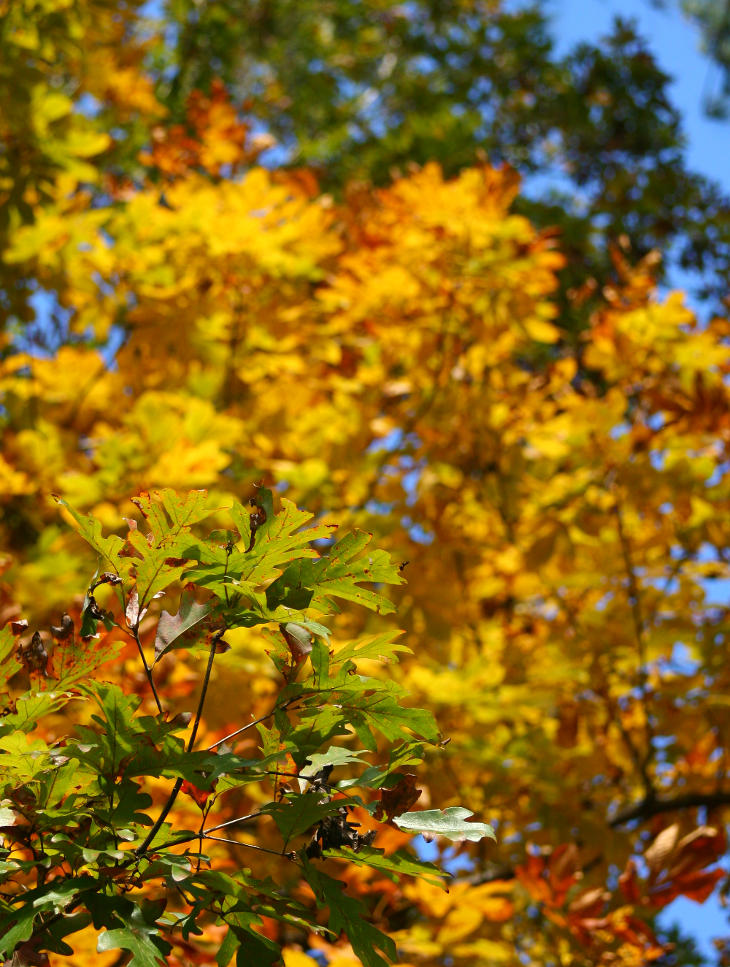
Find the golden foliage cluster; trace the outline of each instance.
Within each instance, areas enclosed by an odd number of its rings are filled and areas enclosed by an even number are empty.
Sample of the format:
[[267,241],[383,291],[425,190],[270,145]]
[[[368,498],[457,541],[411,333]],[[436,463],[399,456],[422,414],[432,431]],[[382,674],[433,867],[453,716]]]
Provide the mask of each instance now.
[[[124,112],[144,112],[152,135],[135,180],[107,180],[103,199],[88,189],[86,163],[105,145],[68,139],[53,176],[23,187],[23,203],[35,205],[32,222],[12,224],[5,258],[8,275],[34,280],[37,306],[64,321],[63,343],[50,355],[29,350],[11,326],[3,333],[0,483],[4,617],[58,618],[94,567],[73,533],[59,521],[51,492],[114,526],[139,490],[168,487],[242,496],[264,481],[329,520],[365,527],[407,567],[408,585],[394,596],[414,657],[398,669],[415,701],[433,709],[450,744],[419,778],[424,806],[465,802],[496,827],[498,842],[460,849],[455,883],[448,895],[428,886],[399,887],[351,868],[347,888],[372,899],[373,917],[393,933],[405,963],[642,965],[662,955],[652,916],[680,894],[702,902],[717,884],[729,792],[725,773],[730,724],[727,606],[713,588],[730,578],[729,323],[719,319],[700,327],[679,293],[657,297],[649,262],[632,267],[615,257],[619,280],[577,344],[562,341],[551,298],[563,260],[556,242],[510,208],[519,186],[513,172],[482,165],[447,181],[436,164],[415,170],[380,190],[353,184],[341,200],[322,195],[308,172],[269,170],[254,165],[259,149],[221,93],[192,99],[187,130],[160,129],[162,114],[132,55],[111,65],[109,40],[84,69],[88,90]],[[235,637],[206,727],[216,736],[240,716],[265,709],[274,686],[255,632]],[[213,963],[213,933],[169,963]],[[355,965],[349,947],[312,940],[333,967]],[[33,123],[47,149],[43,117],[67,111],[44,93]],[[195,676],[179,661],[171,673],[182,705]],[[53,40],[15,26],[12,43],[34,50]],[[289,947],[286,967],[311,967],[315,962],[299,945]],[[91,943],[74,962],[102,964]],[[94,11],[100,2],[85,4],[96,30],[106,29]],[[73,5],[46,0],[65,15]],[[132,674],[123,654],[116,672]]]

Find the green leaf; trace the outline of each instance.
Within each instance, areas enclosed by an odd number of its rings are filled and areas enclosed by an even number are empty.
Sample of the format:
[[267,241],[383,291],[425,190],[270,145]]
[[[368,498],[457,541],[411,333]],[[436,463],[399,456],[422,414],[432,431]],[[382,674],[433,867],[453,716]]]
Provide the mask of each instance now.
[[151,934],[158,931],[144,931],[135,929],[131,925],[104,931],[98,936],[97,951],[101,953],[111,950],[120,949],[129,950],[132,954],[132,958],[129,962],[129,967],[164,967],[166,960],[162,953],[151,939]]
[[260,490],[256,502],[267,511],[267,520],[256,532],[254,545],[250,551],[244,550],[231,556],[229,567],[233,573],[239,573],[241,580],[259,584],[278,576],[278,568],[283,564],[289,565],[295,559],[319,557],[318,553],[311,545],[311,541],[331,536],[331,528],[325,524],[303,530],[299,529],[312,519],[312,514],[298,509],[295,504],[285,498],[281,499],[281,511],[274,516],[270,491],[263,491],[269,498],[262,501]]
[[301,778],[313,778],[324,766],[331,766],[335,767],[344,765],[348,765],[355,762],[359,763],[363,762],[362,753],[357,754],[350,750],[341,747],[331,746],[323,753],[308,756],[306,765],[300,772]]
[[27,892],[16,898],[21,901],[21,906],[13,907],[3,901],[0,907],[0,956],[9,957],[17,946],[29,938],[33,931],[34,918],[43,911],[49,911],[55,914],[63,911],[78,894],[92,887],[96,888],[98,884],[89,875],[80,877],[58,880]]
[[236,967],[273,967],[282,963],[280,946],[256,930],[255,926],[260,926],[262,922],[260,917],[247,910],[233,912],[226,917],[234,932],[239,944],[236,954]]
[[30,905],[24,903],[20,908],[10,908],[6,910],[0,910],[0,957],[9,958],[18,944],[22,943],[30,937],[33,931],[33,924],[37,911]]
[[151,493],[143,492],[131,501],[138,507],[148,524],[151,536],[149,540],[137,529],[130,529],[124,551],[130,562],[130,575],[136,578],[136,588],[138,595],[138,609],[140,614],[158,592],[164,590],[180,578],[192,560],[197,560],[203,544],[190,533],[190,527],[212,513],[216,509],[206,491],[193,491],[181,496],[169,488]]
[[[374,751],[378,747],[372,730],[380,731],[390,742],[402,738],[405,729],[430,742],[437,742],[439,738],[438,727],[432,714],[427,710],[402,706],[403,691],[397,683],[359,676],[350,673],[347,665],[343,666],[342,675],[331,679],[327,665],[327,649],[316,639],[310,657],[314,672],[313,681],[316,686],[314,693],[306,699],[306,707],[301,709],[302,729],[310,728],[320,734],[323,741],[353,728],[366,748]],[[321,701],[321,692],[328,693],[327,703]]]
[[111,569],[118,573],[118,553],[122,549],[124,541],[116,534],[105,538],[102,533],[102,525],[97,519],[83,515],[77,511],[61,497],[54,494],[53,497],[57,504],[66,510],[75,522],[77,531],[97,553],[101,555],[110,565]]
[[327,858],[340,858],[354,864],[379,870],[389,875],[391,879],[396,880],[403,875],[407,875],[420,877],[447,890],[446,881],[450,876],[431,863],[419,860],[401,851],[386,856],[379,850],[373,847],[361,846],[357,852],[347,847],[343,847],[336,849],[327,849]]
[[167,962],[165,955],[171,950],[170,944],[159,936],[160,932],[156,922],[164,910],[165,900],[154,901],[144,900],[135,902],[123,897],[110,897],[106,898],[102,896],[88,907],[93,908],[95,926],[108,925],[107,929],[98,935],[97,952],[119,949],[127,950],[132,953],[132,958],[129,962],[129,967],[159,967]]
[[240,942],[234,930],[229,927],[225,937],[216,954],[216,964],[220,967],[228,967],[234,955],[240,946]]
[[427,837],[441,836],[453,840],[461,840],[478,841],[486,837],[496,840],[493,829],[486,824],[478,822],[468,824],[465,820],[474,815],[471,811],[463,807],[452,806],[443,811],[439,810],[430,810],[407,812],[393,819],[394,823],[406,832],[419,833]]
[[[237,549],[229,556],[222,548],[204,544],[198,546],[195,558],[199,563],[188,572],[188,579],[209,588],[222,598],[226,588],[244,598],[250,608],[255,602],[260,623],[272,620],[285,621],[292,616],[285,612],[274,614],[284,600],[301,602],[312,596],[303,592],[296,563],[302,559],[317,558],[319,553],[311,546],[311,541],[330,536],[331,527],[322,525],[302,530],[302,526],[312,519],[312,514],[300,510],[290,501],[282,498],[280,514],[273,514],[273,499],[270,491],[260,489],[255,503],[266,511],[266,521],[254,531],[255,541],[251,544],[250,511],[238,502],[231,507],[231,515],[240,535]],[[279,583],[282,565],[285,570],[291,565],[294,569],[287,579]],[[269,604],[267,608],[264,590],[273,584],[277,586],[268,592]]]
[[345,892],[343,883],[320,872],[310,862],[304,859],[304,873],[319,902],[329,907],[328,928],[337,935],[344,930],[355,953],[360,959],[364,967],[388,967],[388,963],[378,951],[380,951],[391,961],[396,960],[396,949],[394,941],[369,923],[367,913],[362,903]]
[[260,811],[272,816],[285,842],[312,829],[326,816],[335,814],[340,807],[347,804],[351,800],[322,801],[321,793],[305,793],[277,803],[270,803]]
[[18,658],[16,646],[16,637],[12,632],[10,626],[5,626],[0,631],[0,695],[2,695],[11,678],[22,668],[22,664]]
[[372,539],[372,535],[362,532],[355,532],[347,535],[333,547],[328,557],[316,562],[312,567],[311,581],[315,589],[311,606],[321,611],[338,610],[333,599],[338,598],[351,601],[382,614],[392,613],[396,607],[380,593],[362,587],[362,583],[370,583],[398,585],[404,583],[397,567],[391,563],[390,555],[381,549],[365,552]]
[[391,748],[388,763],[374,766],[367,769],[357,778],[343,780],[338,783],[339,788],[344,789],[356,786],[376,789],[389,788],[400,780],[400,772],[404,767],[418,765],[423,762],[423,746],[412,740],[399,743]]
[[404,645],[391,640],[403,634],[402,630],[389,630],[382,633],[354,640],[336,651],[333,658],[333,663],[341,663],[346,661],[371,660],[384,661],[390,663],[398,663],[398,653],[410,653],[411,649]]
[[74,697],[71,693],[64,691],[64,685],[60,683],[52,691],[28,692],[18,697],[13,710],[2,717],[2,724],[11,726],[14,730],[28,733],[37,728],[39,720],[66,705]]
[[[206,490],[195,490],[182,495],[169,488],[154,492],[154,496],[162,504],[170,519],[173,530],[178,531],[199,522],[212,514],[221,507],[213,500]],[[148,495],[144,494],[139,499],[138,506],[146,516],[146,510],[154,506]]]

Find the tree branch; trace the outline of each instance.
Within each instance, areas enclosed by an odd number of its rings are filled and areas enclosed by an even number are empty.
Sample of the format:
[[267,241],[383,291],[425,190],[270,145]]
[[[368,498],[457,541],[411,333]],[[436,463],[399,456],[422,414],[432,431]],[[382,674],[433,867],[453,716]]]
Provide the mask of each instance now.
[[640,591],[632,556],[630,542],[624,526],[623,516],[619,502],[614,491],[614,507],[617,523],[617,529],[628,582],[629,600],[637,645],[638,671],[637,678],[638,689],[644,711],[647,748],[641,769],[643,778],[648,781],[648,767],[653,755],[653,731],[648,706],[648,679],[645,634],[646,626],[641,605]]
[[690,793],[667,799],[648,798],[633,806],[620,811],[609,823],[610,827],[614,828],[637,819],[646,820],[660,814],[684,809],[705,807],[710,808],[725,805],[730,805],[730,792],[717,792],[713,793]]

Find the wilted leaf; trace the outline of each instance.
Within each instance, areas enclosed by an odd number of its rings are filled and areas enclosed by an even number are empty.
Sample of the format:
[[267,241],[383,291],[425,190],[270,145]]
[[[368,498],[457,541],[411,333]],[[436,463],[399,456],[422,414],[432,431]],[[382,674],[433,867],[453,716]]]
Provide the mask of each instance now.
[[155,644],[155,656],[157,660],[174,647],[186,647],[186,641],[180,640],[211,614],[210,604],[196,602],[191,592],[182,592],[178,614],[171,614],[163,609],[158,623]]

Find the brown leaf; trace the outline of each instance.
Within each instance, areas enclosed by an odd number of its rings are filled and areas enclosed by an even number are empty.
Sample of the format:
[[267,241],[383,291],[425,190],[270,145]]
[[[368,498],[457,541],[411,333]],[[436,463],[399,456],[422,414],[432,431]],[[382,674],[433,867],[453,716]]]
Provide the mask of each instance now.
[[304,627],[295,623],[286,623],[279,626],[290,653],[293,662],[296,666],[305,660],[312,650],[312,634]]
[[664,864],[666,860],[672,853],[677,842],[679,834],[679,823],[674,823],[660,832],[652,843],[645,852],[644,857],[649,866],[652,871],[658,871]]
[[552,853],[549,860],[549,864],[550,878],[557,884],[562,884],[566,880],[572,881],[579,869],[579,852],[577,846],[573,843],[559,845]]
[[139,495],[135,498],[131,498],[131,502],[138,508],[144,518],[147,519],[148,515],[144,508],[144,500],[149,501],[149,493],[146,491],[140,491]]
[[135,558],[141,560],[145,560],[142,554],[128,542],[127,542],[121,550],[119,551],[117,556],[121,558]]
[[65,612],[62,617],[60,626],[51,626],[51,632],[56,639],[60,641],[65,640],[73,635],[74,627],[74,623],[70,616]]
[[24,646],[21,646],[19,657],[29,672],[38,672],[47,678],[48,654],[40,634],[37,630],[33,635],[30,642]]
[[404,774],[399,777],[398,783],[390,789],[380,789],[380,802],[377,806],[374,815],[376,819],[381,819],[384,814],[387,820],[391,820],[394,816],[398,816],[405,812],[408,812],[421,796],[423,790],[416,787],[416,777],[412,774]]
[[718,860],[725,853],[726,838],[723,830],[705,826],[701,826],[681,839],[676,847],[672,863],[667,873],[668,877],[675,877],[693,871],[699,870]]
[[697,872],[678,877],[650,890],[649,895],[652,905],[662,908],[673,902],[678,896],[684,896],[698,903],[704,903],[713,892],[718,881],[726,877],[726,872],[722,868],[711,871]]
[[598,887],[584,891],[569,905],[569,911],[574,914],[578,914],[582,917],[598,917],[603,910],[607,902],[610,898],[611,894],[602,887]]
[[173,615],[163,609],[158,624],[155,642],[155,657],[158,661],[176,642],[180,640],[179,648],[195,640],[199,633],[198,625],[211,615],[209,604],[196,602],[192,593],[186,591],[181,595],[179,611]]

